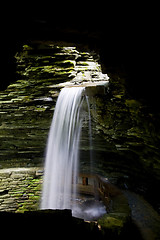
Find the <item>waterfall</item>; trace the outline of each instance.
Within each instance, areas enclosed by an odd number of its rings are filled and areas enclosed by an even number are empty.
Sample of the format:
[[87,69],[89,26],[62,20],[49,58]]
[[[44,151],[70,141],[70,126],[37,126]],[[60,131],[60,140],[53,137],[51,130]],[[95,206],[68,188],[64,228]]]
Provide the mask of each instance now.
[[71,209],[71,199],[73,194],[75,200],[76,194],[76,180],[78,175],[79,149],[79,142],[81,131],[82,126],[83,114],[80,114],[81,108],[83,101],[83,95],[84,87],[73,87],[71,88],[63,88],[60,93],[57,101],[52,122],[49,134],[46,153],[45,166],[43,185],[42,194],[41,209]]
[[92,140],[92,130],[91,119],[91,115],[90,108],[89,99],[87,95],[86,98],[86,99],[88,110],[89,125],[89,137],[90,151],[90,172],[93,173],[93,156],[92,149],[93,145]]

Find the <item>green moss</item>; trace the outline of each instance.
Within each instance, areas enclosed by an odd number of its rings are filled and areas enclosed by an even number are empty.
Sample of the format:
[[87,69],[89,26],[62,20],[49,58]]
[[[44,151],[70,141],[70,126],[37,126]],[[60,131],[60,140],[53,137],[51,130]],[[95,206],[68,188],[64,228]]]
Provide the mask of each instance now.
[[90,65],[86,62],[85,61],[78,63],[82,66],[88,66]]
[[42,112],[46,111],[46,107],[44,106],[40,106],[36,105],[38,106],[30,106],[26,107],[26,111],[31,111]]
[[23,45],[23,50],[26,50],[24,51],[28,50],[32,50],[33,48],[28,45]]
[[117,227],[122,227],[123,225],[123,221],[114,217],[106,216],[102,217],[98,222],[101,226],[103,228],[109,228],[109,229]]
[[140,102],[136,100],[132,99],[126,99],[125,104],[129,109],[130,112],[135,112],[133,113],[137,114],[141,106]]
[[24,207],[24,206],[20,207],[19,207],[16,212],[17,213],[24,213],[25,211],[29,211],[25,208]]
[[118,235],[119,237],[122,232],[124,227],[124,226],[126,222],[126,217],[120,216],[122,215],[115,214],[111,215],[113,214],[105,214],[103,217],[98,220],[98,224],[100,225],[102,232],[105,236],[113,236],[111,237],[115,236],[117,237]]

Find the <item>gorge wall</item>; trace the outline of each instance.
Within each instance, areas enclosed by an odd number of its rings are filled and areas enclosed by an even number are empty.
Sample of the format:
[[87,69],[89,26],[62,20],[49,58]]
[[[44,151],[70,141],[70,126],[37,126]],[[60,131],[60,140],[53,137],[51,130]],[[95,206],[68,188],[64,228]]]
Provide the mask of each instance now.
[[31,211],[38,210],[40,205],[40,200],[42,184],[42,180],[43,170],[40,168],[11,168],[9,169],[4,169],[0,170],[0,211],[18,212]]
[[[84,81],[89,78],[96,79],[101,79],[101,68],[99,64],[100,60],[98,55],[99,51],[93,52],[86,51],[86,46],[70,46],[69,43],[57,45],[51,41],[29,41],[21,46],[14,60],[17,67],[17,81],[13,81],[5,90],[0,92],[0,106],[1,118],[0,135],[1,141],[0,162],[1,168],[20,167],[34,167],[43,165],[45,148],[48,132],[52,118],[54,107],[61,86],[57,85],[72,80],[77,76]],[[160,179],[160,160],[158,141],[159,143],[159,113],[149,104],[134,97],[128,90],[126,86],[126,75],[118,72],[117,67],[109,68],[109,72],[107,72],[107,64],[105,70],[110,78],[110,83],[108,91],[103,97],[98,95],[90,99],[91,115],[92,113],[93,140],[94,171],[101,174],[120,187],[134,190],[139,192],[147,197],[158,210],[160,202],[157,195],[157,189]],[[86,122],[82,136],[80,155],[82,156],[81,163],[81,167],[83,171],[87,171],[87,161],[89,154],[88,138],[85,133],[88,131]]]

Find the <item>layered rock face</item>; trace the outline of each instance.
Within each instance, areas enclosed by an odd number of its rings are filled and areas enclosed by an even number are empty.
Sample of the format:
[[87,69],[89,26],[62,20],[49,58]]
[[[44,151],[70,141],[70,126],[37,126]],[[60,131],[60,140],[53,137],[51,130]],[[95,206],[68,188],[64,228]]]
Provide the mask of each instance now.
[[96,133],[99,132],[99,134],[105,138],[106,142],[106,152],[102,154],[104,172],[109,173],[113,181],[121,187],[134,189],[134,190],[146,195],[153,202],[157,202],[157,210],[159,207],[159,200],[157,199],[156,192],[160,181],[159,140],[159,114],[144,102],[132,98],[127,92],[125,86],[125,79],[119,77],[115,75],[110,75],[110,83],[109,92],[106,96],[95,98],[97,111],[95,109],[91,109],[92,115],[96,122]]
[[[53,42],[33,42],[29,45],[24,45],[22,51],[17,53],[15,57],[17,64],[17,81],[9,85],[6,90],[0,92],[0,110],[1,116],[0,135],[1,141],[0,164],[2,168],[7,167],[23,166],[24,167],[29,166],[42,165],[43,163],[46,143],[48,133],[52,118],[55,105],[60,89],[64,86],[66,82],[74,86],[75,85],[87,82],[106,80],[109,78],[106,74],[102,74],[100,65],[96,59],[90,54],[87,52],[79,52],[76,47],[60,46],[55,45]],[[93,54],[93,55],[97,58],[97,55]]]
[[[1,146],[0,147],[0,162],[1,168],[10,167],[14,167],[43,166],[47,137],[53,114],[54,108],[60,89],[68,82],[72,85],[77,85],[95,81],[108,80],[108,76],[102,73],[98,54],[90,53],[68,45],[69,44],[59,44],[57,45],[52,42],[40,42],[35,41],[23,46],[22,51],[18,52],[15,57],[17,66],[17,81],[9,85],[7,89],[0,92],[0,114],[1,118],[0,133]],[[92,153],[90,156],[90,146],[88,136],[88,116],[84,124],[81,141],[81,147],[80,151],[81,161],[80,166],[82,171],[88,171],[89,159],[92,154],[94,172],[109,178],[111,182],[115,183],[123,188],[133,189],[142,193],[159,209],[159,200],[155,197],[160,179],[159,128],[159,114],[143,102],[132,98],[127,91],[125,85],[125,77],[121,77],[112,71],[112,75],[108,73],[110,83],[103,95],[98,93],[89,96],[92,121]]]
[[40,201],[42,180],[43,170],[39,168],[34,167],[32,168],[13,168],[1,169],[0,172],[0,211],[17,212],[22,212],[31,210],[31,211],[39,209]]

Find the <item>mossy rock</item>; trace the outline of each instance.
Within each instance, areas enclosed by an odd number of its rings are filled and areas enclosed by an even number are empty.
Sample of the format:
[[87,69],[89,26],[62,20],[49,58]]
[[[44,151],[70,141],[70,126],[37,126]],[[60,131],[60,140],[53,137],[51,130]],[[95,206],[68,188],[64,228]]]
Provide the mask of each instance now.
[[127,200],[125,196],[122,193],[112,197],[112,210],[108,213],[104,215],[98,220],[98,224],[99,224],[103,235],[107,237],[109,237],[109,239],[114,239],[118,238],[125,232],[126,228],[126,226],[128,226],[131,221],[131,211]]
[[124,223],[122,219],[119,219],[115,216],[110,215],[112,216],[109,215],[111,214],[106,214],[99,220],[98,221],[99,225],[100,224],[102,229],[110,229],[114,230],[112,229],[119,227],[117,228],[122,228]]
[[102,233],[105,237],[109,237],[109,239],[116,239],[122,235],[126,226],[129,221],[129,220],[126,214],[116,214],[112,213],[110,214],[106,214],[101,218],[98,221],[98,225],[100,226]]

